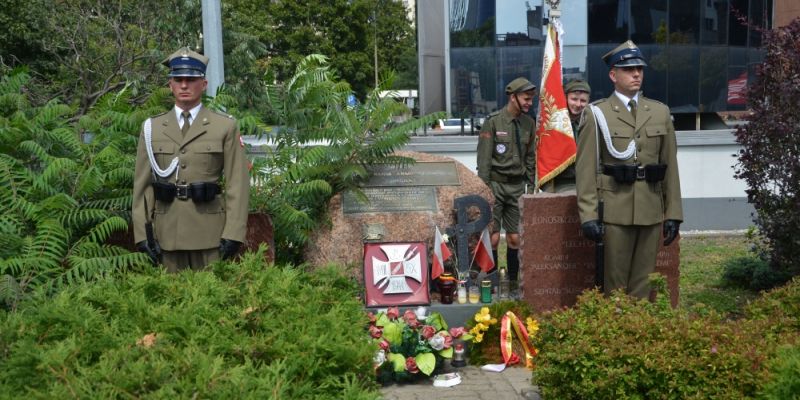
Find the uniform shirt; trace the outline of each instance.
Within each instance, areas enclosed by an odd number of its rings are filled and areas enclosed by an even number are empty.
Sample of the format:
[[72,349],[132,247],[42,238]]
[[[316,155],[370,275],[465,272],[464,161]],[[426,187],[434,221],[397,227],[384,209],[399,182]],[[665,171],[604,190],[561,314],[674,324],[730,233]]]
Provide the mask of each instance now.
[[[190,126],[195,120],[202,106],[202,102],[194,107],[192,109],[188,110],[190,114],[189,120]],[[182,116],[183,110],[176,105],[174,109],[179,128],[183,129],[184,120]]]
[[598,153],[600,157],[600,168],[605,164],[632,164],[635,160],[618,160],[610,155],[591,109],[587,106],[578,138],[576,177],[578,204],[581,223],[598,219],[597,212],[598,200],[601,196],[604,201],[604,220],[609,223],[621,225],[653,225],[668,219],[682,221],[681,193],[678,173],[676,136],[668,108],[662,103],[640,96],[637,106],[637,116],[635,120],[620,98],[613,94],[608,98],[592,103],[602,111],[607,122],[612,143],[618,151],[624,150],[633,139],[636,145],[636,154],[641,165],[656,164],[667,164],[665,179],[654,184],[640,179],[631,184],[617,183],[612,176],[602,175],[602,169],[598,171]]
[[535,166],[535,150],[534,141],[535,123],[534,119],[524,113],[515,117],[505,108],[491,115],[485,122],[481,129],[477,150],[478,175],[487,185],[491,178],[491,171],[509,178],[517,178],[525,176],[527,180],[534,176]]

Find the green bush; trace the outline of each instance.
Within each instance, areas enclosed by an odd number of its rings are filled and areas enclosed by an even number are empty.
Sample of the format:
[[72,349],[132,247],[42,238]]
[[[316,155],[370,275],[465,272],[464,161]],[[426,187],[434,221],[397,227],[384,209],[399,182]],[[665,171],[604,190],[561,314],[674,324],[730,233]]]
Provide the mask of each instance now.
[[784,270],[773,268],[768,261],[754,255],[747,256],[734,258],[726,261],[723,266],[723,281],[734,286],[755,291],[767,290],[784,283],[792,277]]
[[595,291],[587,292],[580,296],[575,307],[545,315],[540,321],[540,330],[534,341],[540,351],[535,361],[534,380],[540,387],[544,398],[572,399],[701,399],[714,398],[737,399],[754,397],[766,380],[768,370],[765,361],[773,358],[779,345],[797,339],[800,304],[800,282],[795,281],[791,285],[769,293],[749,308],[748,318],[735,321],[728,320],[713,312],[703,316],[691,315],[680,309],[672,309],[664,302],[636,301],[620,293],[605,297]]
[[771,379],[767,383],[760,394],[759,398],[770,400],[800,399],[800,347],[796,344],[793,346],[786,346],[779,349],[777,354],[777,358],[770,360],[767,366],[772,373]]
[[362,305],[357,299],[357,285],[337,272],[327,269],[310,274],[291,268],[264,268],[262,254],[250,254],[239,264],[217,263],[212,266],[213,272],[170,274],[155,272],[148,274],[121,274],[89,284],[71,285],[50,298],[38,292],[20,303],[17,311],[0,313],[0,397],[27,398],[170,398],[371,399],[377,397],[371,358],[376,348],[370,345],[361,329],[367,322]]

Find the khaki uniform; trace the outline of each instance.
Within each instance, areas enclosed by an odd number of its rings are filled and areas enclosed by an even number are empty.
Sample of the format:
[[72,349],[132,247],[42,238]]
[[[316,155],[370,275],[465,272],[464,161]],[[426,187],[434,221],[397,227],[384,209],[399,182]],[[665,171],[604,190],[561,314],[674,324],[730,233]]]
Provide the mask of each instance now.
[[[609,98],[594,103],[603,113],[607,122],[614,147],[620,151],[624,150],[632,139],[636,143],[638,162],[643,165],[667,164],[665,176],[662,182],[649,183],[645,180],[637,180],[631,184],[618,183],[612,176],[605,175],[602,171],[602,165],[631,164],[634,160],[617,160],[609,154],[601,132],[596,127],[595,118],[590,108],[586,108],[578,139],[576,170],[578,204],[581,222],[585,222],[598,219],[597,208],[600,197],[604,200],[605,246],[605,288],[606,292],[625,286],[630,294],[642,298],[649,296],[648,276],[654,269],[661,232],[661,224],[666,219],[679,221],[683,220],[677,160],[677,149],[675,133],[668,108],[663,104],[640,95],[636,119],[616,95],[612,94]],[[598,174],[597,154],[600,158],[601,169]]]
[[[136,243],[146,239],[145,231],[146,213],[152,212],[155,237],[164,252],[164,263],[171,271],[185,267],[181,265],[170,265],[176,257],[169,252],[179,252],[193,261],[199,252],[206,263],[216,259],[221,238],[244,242],[249,208],[249,186],[248,163],[235,120],[226,115],[202,107],[183,138],[174,109],[152,118],[152,146],[155,158],[161,169],[165,168],[175,156],[179,158],[177,182],[174,173],[166,178],[157,178],[162,182],[185,185],[200,182],[214,182],[224,186],[223,192],[210,202],[196,203],[190,199],[184,200],[176,198],[171,202],[155,201],[151,184],[155,178],[148,159],[144,136],[140,133],[135,173],[132,216]],[[144,198],[150,210],[145,211]]]
[[509,233],[519,233],[519,197],[525,192],[525,184],[530,182],[535,170],[535,120],[526,114],[515,117],[504,108],[491,114],[482,127],[478,143],[477,152],[478,175],[492,190],[495,197],[493,212],[494,221],[493,231],[498,232],[501,226]]

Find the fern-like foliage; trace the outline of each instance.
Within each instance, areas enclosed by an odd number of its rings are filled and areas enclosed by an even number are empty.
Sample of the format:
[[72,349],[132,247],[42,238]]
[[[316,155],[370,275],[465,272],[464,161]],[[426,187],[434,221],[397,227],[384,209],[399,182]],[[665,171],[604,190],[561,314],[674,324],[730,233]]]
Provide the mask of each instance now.
[[382,98],[378,94],[392,85],[390,76],[360,104],[349,107],[347,101],[352,92],[348,83],[338,80],[324,55],[309,55],[300,62],[293,77],[282,85],[266,85],[265,95],[270,114],[268,118],[276,124],[275,129],[260,131],[271,139],[271,145],[264,148],[267,156],[254,160],[254,182],[251,199],[253,208],[271,213],[275,227],[276,254],[279,262],[302,262],[302,251],[312,231],[325,221],[324,214],[328,200],[334,195],[349,190],[358,191],[358,187],[369,177],[369,167],[378,164],[404,164],[413,160],[391,155],[408,143],[409,133],[431,123],[442,115],[434,114],[398,123],[392,122],[398,117],[410,114],[405,105],[389,97]]
[[106,243],[112,233],[128,229],[136,145],[139,128],[146,117],[164,109],[169,92],[157,91],[143,106],[133,109],[127,90],[109,94],[99,100],[94,109],[79,118],[73,118],[76,110],[53,101],[37,108],[30,105],[23,91],[29,77],[22,71],[0,78],[0,248],[0,303],[12,308],[26,291],[36,288],[55,289],[72,282],[96,278],[117,271],[147,266],[146,257]]

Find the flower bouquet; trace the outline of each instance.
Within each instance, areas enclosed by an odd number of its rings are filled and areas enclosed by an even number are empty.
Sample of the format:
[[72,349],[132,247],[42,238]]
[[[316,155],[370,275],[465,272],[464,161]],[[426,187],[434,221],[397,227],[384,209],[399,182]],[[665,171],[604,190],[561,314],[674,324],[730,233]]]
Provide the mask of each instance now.
[[528,367],[532,368],[532,359],[539,352],[533,345],[533,340],[539,328],[538,321],[531,317],[532,313],[528,304],[521,301],[504,301],[482,308],[467,325],[472,339],[469,344],[470,358],[470,363],[479,365],[504,363],[509,366],[522,362]]
[[443,360],[453,357],[453,339],[469,340],[473,337],[465,331],[463,327],[449,329],[441,314],[433,312],[422,321],[412,310],[408,310],[400,317],[398,307],[390,307],[387,311],[376,314],[368,313],[370,320],[368,328],[371,337],[379,346],[374,359],[377,377],[381,383],[398,382],[408,382],[430,376],[442,366]]

